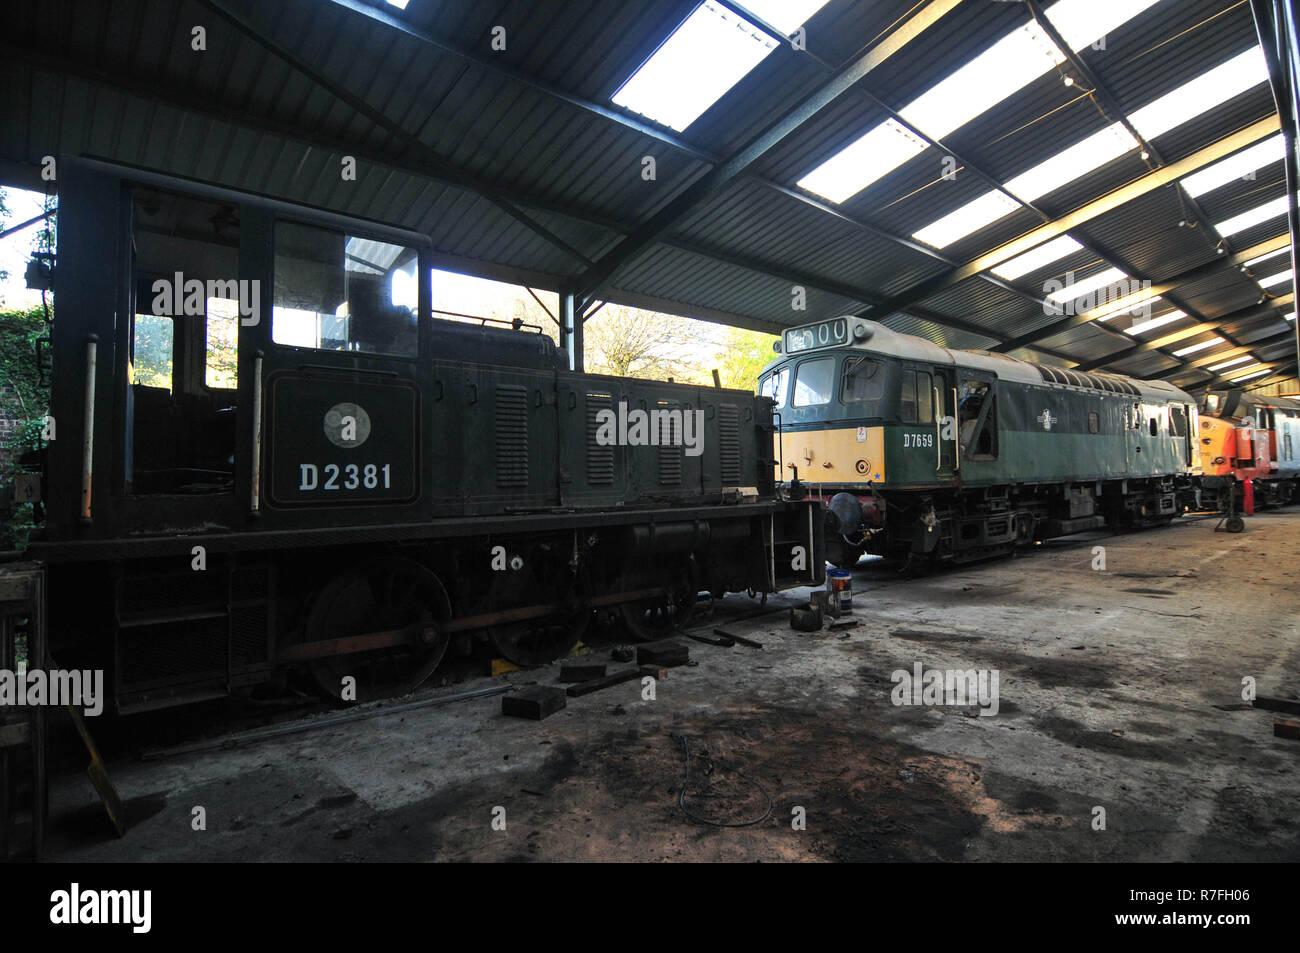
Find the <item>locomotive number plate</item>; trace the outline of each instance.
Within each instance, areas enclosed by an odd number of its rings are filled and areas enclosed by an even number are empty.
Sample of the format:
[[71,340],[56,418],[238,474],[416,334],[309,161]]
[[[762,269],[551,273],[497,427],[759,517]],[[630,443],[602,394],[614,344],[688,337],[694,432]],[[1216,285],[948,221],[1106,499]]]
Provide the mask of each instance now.
[[268,454],[270,498],[278,504],[345,505],[406,502],[416,498],[419,449],[417,388],[407,382],[357,379],[357,375],[335,376],[316,372],[286,371],[269,378],[270,402],[264,445]]
[[934,448],[934,438],[933,434],[925,433],[915,433],[915,434],[903,433],[903,444],[904,448]]

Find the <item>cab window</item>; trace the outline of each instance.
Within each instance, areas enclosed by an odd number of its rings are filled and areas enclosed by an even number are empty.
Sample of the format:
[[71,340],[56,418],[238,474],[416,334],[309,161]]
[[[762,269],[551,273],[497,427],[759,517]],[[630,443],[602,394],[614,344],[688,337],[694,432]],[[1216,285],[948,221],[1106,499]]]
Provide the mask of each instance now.
[[797,407],[823,405],[830,402],[834,378],[835,358],[828,357],[801,363],[797,369],[794,386],[793,406]]
[[[884,383],[885,373],[883,365],[879,362],[865,357],[850,357],[845,361],[841,389],[841,400],[847,404],[874,405],[879,403],[884,394]],[[867,407],[855,407],[855,411],[862,413],[871,413]]]
[[275,230],[274,291],[272,338],[278,344],[323,350],[348,351],[413,357],[417,356],[417,282],[418,252],[414,248],[353,236],[328,229],[280,221]]
[[786,402],[789,368],[784,366],[763,379],[760,383],[759,394],[771,398],[775,401],[775,407],[779,409],[785,406]]
[[932,399],[932,382],[930,373],[908,369],[904,371],[900,391],[900,418],[902,423],[928,423],[933,420]]

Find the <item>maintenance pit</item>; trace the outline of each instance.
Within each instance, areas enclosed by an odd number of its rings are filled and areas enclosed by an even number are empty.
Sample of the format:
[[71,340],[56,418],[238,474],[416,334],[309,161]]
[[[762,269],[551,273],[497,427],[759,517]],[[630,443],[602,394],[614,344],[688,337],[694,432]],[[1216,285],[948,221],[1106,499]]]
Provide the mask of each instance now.
[[[75,771],[53,777],[46,858],[53,861],[444,860],[774,861],[895,860],[1300,861],[1300,830],[1292,807],[1300,766],[1300,741],[1274,735],[1275,713],[1243,702],[1243,679],[1252,678],[1258,695],[1296,701],[1300,687],[1300,633],[1295,612],[1300,573],[1290,558],[1300,537],[1300,511],[1274,510],[1254,516],[1241,536],[1215,532],[1214,518],[1186,518],[1165,529],[1122,535],[1081,536],[1042,545],[1028,558],[989,562],[918,578],[903,578],[878,563],[862,563],[853,575],[855,629],[793,632],[786,611],[749,618],[758,604],[732,596],[689,630],[709,634],[717,627],[763,644],[725,648],[687,640],[693,664],[670,669],[647,701],[640,679],[588,694],[541,722],[505,717],[496,695],[353,721],[249,744],[147,760],[110,756],[108,769],[126,805],[130,830],[114,838],[91,784]],[[892,672],[969,669],[998,674],[997,713],[981,716],[979,705],[894,705]],[[421,691],[426,696],[557,681],[557,664]],[[614,642],[592,638],[591,652],[576,661],[606,662]],[[691,820],[697,818],[749,826],[726,828]]]

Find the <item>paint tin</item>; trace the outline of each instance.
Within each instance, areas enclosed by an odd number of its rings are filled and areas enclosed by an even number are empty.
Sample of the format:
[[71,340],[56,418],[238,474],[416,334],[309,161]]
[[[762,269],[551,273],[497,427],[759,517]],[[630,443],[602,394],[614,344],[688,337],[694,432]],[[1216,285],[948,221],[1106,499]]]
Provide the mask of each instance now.
[[827,572],[827,588],[832,600],[841,612],[852,612],[852,604],[851,572],[847,570],[833,569]]

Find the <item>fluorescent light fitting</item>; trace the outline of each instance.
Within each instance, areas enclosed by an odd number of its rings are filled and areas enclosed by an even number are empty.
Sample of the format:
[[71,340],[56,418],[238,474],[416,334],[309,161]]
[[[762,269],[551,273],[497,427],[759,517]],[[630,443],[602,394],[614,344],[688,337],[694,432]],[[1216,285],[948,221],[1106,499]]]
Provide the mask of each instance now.
[[1289,269],[1275,274],[1266,278],[1259,279],[1258,283],[1265,288],[1284,283],[1292,279],[1292,273]]
[[1179,349],[1173,352],[1174,355],[1179,357],[1195,353],[1223,342],[1224,338],[1216,336],[1203,342]]
[[1287,208],[1287,197],[1283,195],[1265,204],[1215,224],[1214,228],[1224,237],[1247,229],[1276,217],[1286,214]]
[[1279,133],[1182,179],[1181,183],[1190,196],[1196,197],[1243,177],[1273,162],[1283,159],[1285,154],[1285,145],[1283,135]]
[[1260,376],[1271,372],[1272,368],[1267,368],[1240,376],[1232,376],[1231,380],[1237,382]]
[[1068,235],[1063,235],[1001,264],[991,269],[992,273],[999,277],[1009,281],[1044,267],[1082,248],[1080,243]]
[[1256,359],[1250,354],[1221,363],[1210,366],[1208,370],[1213,372],[1220,369],[1229,367]]
[[405,10],[408,4],[409,0],[386,0],[387,4],[402,10]]
[[614,103],[678,131],[684,130],[742,79],[778,45],[778,41],[718,4],[704,0],[612,97]]
[[927,148],[928,144],[891,118],[879,125],[842,150],[797,182],[798,186],[836,203],[841,203]]

